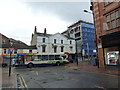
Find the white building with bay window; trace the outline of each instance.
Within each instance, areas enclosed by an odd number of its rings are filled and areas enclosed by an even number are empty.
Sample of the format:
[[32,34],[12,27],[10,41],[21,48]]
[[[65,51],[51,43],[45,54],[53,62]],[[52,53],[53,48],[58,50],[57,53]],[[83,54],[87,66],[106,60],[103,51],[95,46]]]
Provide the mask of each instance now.
[[35,30],[33,35],[32,33],[31,45],[36,45],[37,49],[39,54],[65,54],[63,53],[67,52],[71,54],[75,54],[76,50],[75,44],[75,40],[74,39],[67,36],[63,35],[59,33],[53,34],[47,34],[46,32],[46,28],[44,29],[44,33],[41,33],[37,32],[37,29],[35,25]]

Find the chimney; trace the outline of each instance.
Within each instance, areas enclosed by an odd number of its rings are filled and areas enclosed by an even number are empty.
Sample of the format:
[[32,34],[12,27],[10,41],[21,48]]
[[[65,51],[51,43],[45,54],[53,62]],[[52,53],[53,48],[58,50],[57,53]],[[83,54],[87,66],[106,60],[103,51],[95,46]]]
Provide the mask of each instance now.
[[44,30],[44,35],[46,35],[46,27]]
[[35,25],[34,33],[38,32],[37,31],[37,27]]

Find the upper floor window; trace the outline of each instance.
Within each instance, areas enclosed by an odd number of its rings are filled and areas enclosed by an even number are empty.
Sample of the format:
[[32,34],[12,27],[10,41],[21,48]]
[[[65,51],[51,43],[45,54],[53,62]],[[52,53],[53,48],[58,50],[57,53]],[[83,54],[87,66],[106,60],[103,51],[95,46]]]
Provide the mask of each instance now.
[[45,43],[45,38],[43,38],[43,43]]
[[62,45],[61,50],[61,52],[64,52],[64,47]]
[[119,22],[120,18],[120,9],[116,10],[111,13],[108,13],[107,17],[106,15],[106,20],[108,28],[108,30],[111,29],[115,28],[120,26],[120,20]]
[[61,40],[61,44],[63,44],[63,40]]
[[73,29],[69,32],[72,34],[74,33]]
[[56,43],[56,39],[54,39],[54,43]]
[[2,40],[2,43],[5,44],[5,40]]
[[70,41],[70,44],[72,44],[72,41]]

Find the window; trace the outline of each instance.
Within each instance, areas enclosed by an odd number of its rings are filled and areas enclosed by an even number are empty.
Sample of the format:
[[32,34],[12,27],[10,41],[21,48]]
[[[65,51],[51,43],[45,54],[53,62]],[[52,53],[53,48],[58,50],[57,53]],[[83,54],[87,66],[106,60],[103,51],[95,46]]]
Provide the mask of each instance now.
[[70,47],[70,51],[72,51],[73,47]]
[[64,47],[62,45],[61,50],[62,53],[64,51]]
[[32,50],[29,50],[29,53],[32,53]]
[[115,28],[119,26],[120,26],[120,18],[119,20],[120,16],[120,10],[116,9],[118,10],[116,10],[111,13],[109,13],[106,17],[106,21],[108,26],[108,30]]
[[116,13],[116,18],[120,17],[120,11],[117,10]]
[[75,34],[75,38],[78,37],[80,37],[80,32]]
[[54,53],[58,52],[57,51],[57,47],[54,47]]
[[63,40],[61,40],[61,44],[63,44]]
[[42,52],[45,52],[46,50],[45,51],[46,47],[44,46],[42,46]]
[[113,13],[115,12],[111,13],[111,20],[115,19],[115,13]]
[[115,28],[116,26],[115,20],[113,20],[112,23],[112,28]]
[[5,40],[2,40],[2,43],[5,44]]
[[110,21],[110,15],[108,15],[107,14],[106,19],[107,22]]
[[54,43],[56,43],[56,39],[54,39]]
[[72,41],[70,41],[70,44],[72,44]]
[[4,49],[4,54],[6,54],[6,49]]
[[72,34],[74,33],[73,29],[69,32]]
[[43,38],[43,43],[45,43],[45,38]]

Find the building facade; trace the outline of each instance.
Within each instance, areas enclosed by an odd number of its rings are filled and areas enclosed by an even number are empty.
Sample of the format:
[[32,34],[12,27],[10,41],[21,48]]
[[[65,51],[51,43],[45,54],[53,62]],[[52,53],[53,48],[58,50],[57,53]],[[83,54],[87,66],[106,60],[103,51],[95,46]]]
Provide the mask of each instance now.
[[38,53],[41,54],[49,54],[47,55],[52,54],[65,54],[63,53],[67,52],[71,54],[75,54],[76,49],[75,46],[75,41],[74,39],[67,36],[63,35],[59,33],[53,34],[47,34],[46,30],[45,28],[44,33],[41,33],[37,32],[37,28],[35,26],[35,30],[33,35],[32,33],[31,45],[36,45],[37,47]]
[[10,50],[11,44],[10,46],[10,41],[13,42],[12,47],[14,48],[11,55],[13,56],[11,57],[16,57],[18,53],[37,53],[37,49],[36,46],[29,46],[23,42],[21,41],[10,38],[9,38],[6,36],[2,34],[0,34],[0,38],[1,36],[0,40],[1,44],[0,42],[0,60],[2,60],[2,58],[7,59],[10,57]]
[[120,61],[119,62],[120,58],[120,1],[118,0],[118,2],[111,2],[108,0],[103,1],[105,0],[102,1],[104,2],[91,2],[92,6],[91,5],[91,9],[93,12],[94,20],[95,24],[96,40],[96,44],[98,57],[99,63],[99,67],[104,67],[108,65],[118,65]]
[[94,25],[91,23],[80,20],[79,21],[69,26],[67,30],[61,34],[63,34],[69,36],[75,39],[76,43],[76,51],[77,49],[76,53],[78,54],[78,59],[81,60],[82,60],[82,57],[84,57],[88,58],[94,55],[96,55],[96,51],[95,53],[96,48],[94,44],[95,34],[94,29]]

